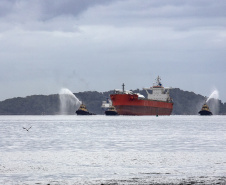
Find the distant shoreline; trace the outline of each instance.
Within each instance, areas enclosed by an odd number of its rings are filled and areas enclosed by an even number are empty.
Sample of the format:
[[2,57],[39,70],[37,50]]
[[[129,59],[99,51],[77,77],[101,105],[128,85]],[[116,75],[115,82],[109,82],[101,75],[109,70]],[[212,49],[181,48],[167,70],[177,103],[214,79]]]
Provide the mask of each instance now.
[[[61,109],[61,104],[59,94],[53,94],[51,95],[33,95],[25,97],[18,97],[1,101],[0,102],[0,115],[60,115]],[[180,90],[179,88],[175,88],[170,90],[170,96],[173,100],[173,108],[172,115],[198,115],[198,113],[201,109],[207,98],[201,95],[192,92]],[[105,101],[114,91],[99,92],[95,91],[87,91],[85,92],[73,93],[79,101],[83,102],[89,111],[95,114],[99,115],[103,115],[104,111],[101,107],[103,101]],[[207,103],[213,115],[226,115],[226,103],[223,103],[219,100],[212,99]],[[66,104],[67,114],[70,115],[74,115],[76,110],[79,108],[72,104]],[[132,91],[135,93],[139,93],[145,96],[147,95],[145,91],[137,89]],[[214,104],[217,103],[218,105]]]

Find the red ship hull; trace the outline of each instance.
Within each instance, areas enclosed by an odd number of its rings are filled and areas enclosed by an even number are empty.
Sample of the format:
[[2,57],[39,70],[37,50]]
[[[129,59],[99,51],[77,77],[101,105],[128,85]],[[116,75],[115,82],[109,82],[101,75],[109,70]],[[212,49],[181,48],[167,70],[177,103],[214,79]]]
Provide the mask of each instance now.
[[112,102],[113,105],[116,109],[119,115],[171,115],[173,108],[173,103],[171,102],[167,102],[159,101],[144,99],[138,99],[138,95],[134,94],[114,94],[110,95]]

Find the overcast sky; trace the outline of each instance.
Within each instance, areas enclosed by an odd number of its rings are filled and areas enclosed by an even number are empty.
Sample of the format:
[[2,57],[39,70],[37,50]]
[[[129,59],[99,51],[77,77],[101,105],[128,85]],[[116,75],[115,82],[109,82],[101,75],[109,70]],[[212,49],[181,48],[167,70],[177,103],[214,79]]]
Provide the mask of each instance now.
[[187,91],[191,91],[208,97],[215,90],[219,90],[219,99],[226,103],[226,0],[110,0],[6,0],[0,0],[0,86],[1,90],[0,100],[16,97],[24,97],[29,95],[42,94],[46,95],[58,93],[62,87],[67,88],[74,93],[86,91],[106,91],[121,88],[122,82],[126,85],[125,89],[134,89],[152,86],[154,81],[159,74],[162,79],[163,86],[177,88]]

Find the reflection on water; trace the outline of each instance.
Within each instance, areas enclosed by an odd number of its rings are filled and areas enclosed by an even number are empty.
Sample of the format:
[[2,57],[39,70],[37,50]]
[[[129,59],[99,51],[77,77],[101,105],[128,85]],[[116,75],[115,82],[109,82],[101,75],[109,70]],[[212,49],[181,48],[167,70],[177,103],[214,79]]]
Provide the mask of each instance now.
[[[212,183],[225,182],[226,160],[225,156],[226,148],[226,127],[225,116],[213,116],[209,117],[193,116],[168,116],[158,117],[144,116],[140,117],[134,116],[120,116],[114,117],[96,116],[0,116],[0,184],[33,184],[37,183],[44,184],[74,184],[88,184],[97,184],[115,182],[122,184],[126,182],[130,184],[140,183],[147,184],[156,182],[167,183],[172,182],[176,183],[183,182],[183,179],[193,181],[207,183]],[[33,127],[27,132],[23,127],[29,128],[31,126]]]

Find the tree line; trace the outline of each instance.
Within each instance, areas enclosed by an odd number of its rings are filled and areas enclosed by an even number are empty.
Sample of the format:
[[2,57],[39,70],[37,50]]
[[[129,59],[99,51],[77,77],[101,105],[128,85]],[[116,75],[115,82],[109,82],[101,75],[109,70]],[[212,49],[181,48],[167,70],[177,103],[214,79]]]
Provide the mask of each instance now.
[[[0,115],[60,115],[60,108],[61,104],[60,99],[58,94],[54,94],[52,95],[33,95],[25,97],[18,97],[10,99],[5,100],[0,102]],[[201,109],[207,98],[201,95],[193,93],[195,92],[184,91],[178,88],[170,89],[170,96],[172,97],[174,104],[172,115],[197,115]],[[102,92],[92,91],[87,91],[83,92],[73,93],[78,99],[84,103],[89,111],[96,114],[104,114],[104,110],[101,108],[102,102],[108,98],[113,91]],[[211,99],[208,103],[211,111],[215,114],[226,115],[226,103],[223,103],[219,100]],[[71,105],[65,114],[71,114],[71,115],[75,114],[76,108]],[[142,94],[146,97],[146,91],[137,89],[134,92]]]

